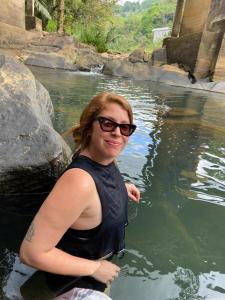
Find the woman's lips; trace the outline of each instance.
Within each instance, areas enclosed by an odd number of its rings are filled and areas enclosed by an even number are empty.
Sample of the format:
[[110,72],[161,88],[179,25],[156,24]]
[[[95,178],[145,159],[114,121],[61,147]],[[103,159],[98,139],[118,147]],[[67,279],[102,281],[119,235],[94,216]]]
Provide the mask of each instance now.
[[117,147],[121,146],[121,143],[117,141],[111,140],[106,140],[106,143],[110,145],[111,146]]

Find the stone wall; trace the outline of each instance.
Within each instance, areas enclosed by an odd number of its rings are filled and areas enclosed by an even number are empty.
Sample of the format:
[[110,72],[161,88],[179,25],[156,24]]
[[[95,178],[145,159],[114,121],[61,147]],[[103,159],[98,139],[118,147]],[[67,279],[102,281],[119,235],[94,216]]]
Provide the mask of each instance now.
[[0,22],[25,29],[25,0],[1,0],[0,3]]
[[210,8],[211,2],[213,0],[186,0],[182,22],[179,36],[183,36],[183,35],[202,32],[207,19]]

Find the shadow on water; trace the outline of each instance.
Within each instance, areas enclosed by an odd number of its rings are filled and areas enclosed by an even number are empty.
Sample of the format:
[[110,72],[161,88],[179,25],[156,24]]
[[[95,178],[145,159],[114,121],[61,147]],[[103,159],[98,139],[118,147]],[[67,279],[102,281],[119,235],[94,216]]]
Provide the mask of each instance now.
[[[225,299],[224,281],[225,277],[225,263],[223,258],[225,247],[225,235],[223,227],[225,214],[225,138],[225,122],[224,118],[225,106],[223,96],[208,93],[192,92],[184,89],[147,82],[137,82],[115,78],[46,70],[34,68],[33,71],[50,92],[56,112],[54,123],[57,130],[61,133],[77,122],[82,108],[93,95],[103,90],[115,91],[128,98],[134,109],[134,118],[138,128],[130,140],[128,146],[117,160],[125,180],[133,181],[141,189],[142,199],[140,205],[129,202],[129,225],[127,229],[127,251],[123,259],[114,259],[121,267],[121,274],[112,284],[112,299],[117,300],[131,300],[135,299],[148,300],[166,300]],[[26,217],[19,215],[15,217],[10,213],[1,218],[1,261],[4,266],[0,270],[5,295],[9,286],[9,278],[13,279],[10,269],[19,265],[15,255],[21,238],[29,221]]]

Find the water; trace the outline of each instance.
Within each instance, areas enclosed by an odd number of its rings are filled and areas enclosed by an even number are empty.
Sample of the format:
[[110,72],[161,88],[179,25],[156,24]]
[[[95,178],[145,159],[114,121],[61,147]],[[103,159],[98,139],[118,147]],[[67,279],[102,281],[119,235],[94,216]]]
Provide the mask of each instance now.
[[[141,190],[141,204],[129,203],[129,222],[126,239],[126,256],[122,259],[114,259],[122,268],[120,276],[112,284],[112,299],[117,300],[192,300],[209,299],[214,300],[225,299],[225,232],[224,228],[225,210],[225,100],[223,95],[199,92],[147,82],[136,82],[120,78],[105,77],[100,75],[79,74],[45,69],[33,69],[33,71],[50,92],[55,108],[54,126],[61,133],[77,122],[81,111],[92,95],[104,90],[114,91],[125,96],[130,102],[134,111],[134,117],[137,128],[127,147],[118,159],[119,166],[124,178],[136,184]],[[5,229],[1,226],[1,244],[0,273],[4,292],[8,291],[13,280],[17,282],[9,268],[20,265],[15,256],[22,234],[28,222],[27,218],[14,215],[13,219],[1,218],[1,224],[12,224],[13,229]],[[173,109],[169,115],[169,109]]]

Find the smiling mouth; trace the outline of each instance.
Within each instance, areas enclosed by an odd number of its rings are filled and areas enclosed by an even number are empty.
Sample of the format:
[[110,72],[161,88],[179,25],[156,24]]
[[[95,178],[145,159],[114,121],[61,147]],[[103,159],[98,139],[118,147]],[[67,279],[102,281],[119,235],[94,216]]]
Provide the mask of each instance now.
[[121,146],[121,143],[119,142],[114,141],[110,140],[105,141],[107,142],[107,144],[114,146]]

